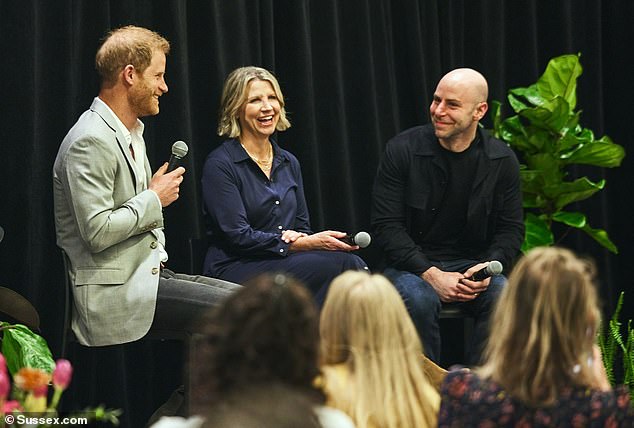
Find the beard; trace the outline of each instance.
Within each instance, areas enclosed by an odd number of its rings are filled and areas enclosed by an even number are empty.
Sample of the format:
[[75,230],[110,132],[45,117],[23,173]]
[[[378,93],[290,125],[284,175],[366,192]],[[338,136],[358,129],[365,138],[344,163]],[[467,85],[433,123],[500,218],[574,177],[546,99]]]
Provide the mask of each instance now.
[[154,95],[154,89],[144,83],[141,87],[132,90],[129,95],[129,102],[132,108],[138,117],[151,116],[159,113],[159,107],[158,100]]

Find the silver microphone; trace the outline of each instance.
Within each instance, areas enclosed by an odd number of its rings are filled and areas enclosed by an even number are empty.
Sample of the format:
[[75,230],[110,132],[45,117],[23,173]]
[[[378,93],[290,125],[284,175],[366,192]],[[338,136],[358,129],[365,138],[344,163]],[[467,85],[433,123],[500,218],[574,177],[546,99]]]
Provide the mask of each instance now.
[[481,281],[491,276],[501,274],[503,270],[503,265],[498,261],[494,260],[489,262],[489,264],[485,267],[473,274],[470,280],[475,281]]
[[167,174],[175,169],[180,165],[180,161],[187,155],[188,151],[188,147],[186,143],[182,141],[176,141],[172,146],[171,156],[168,163]]
[[350,245],[356,245],[361,248],[365,248],[369,246],[371,242],[371,237],[369,233],[363,231],[357,233],[353,235],[347,234],[344,238],[340,238],[340,240]]

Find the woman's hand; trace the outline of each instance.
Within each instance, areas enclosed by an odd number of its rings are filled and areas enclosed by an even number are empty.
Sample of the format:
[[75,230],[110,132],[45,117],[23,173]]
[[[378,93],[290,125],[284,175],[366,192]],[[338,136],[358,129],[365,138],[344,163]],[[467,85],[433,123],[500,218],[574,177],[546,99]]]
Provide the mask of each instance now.
[[349,245],[339,239],[346,237],[346,233],[337,231],[327,230],[315,234],[302,236],[291,242],[290,249],[292,251],[324,250],[333,251],[353,251],[359,249],[359,247],[355,245]]
[[306,233],[294,231],[295,230],[286,230],[282,232],[282,237],[281,237],[284,242],[289,243],[295,242],[298,238],[308,236]]

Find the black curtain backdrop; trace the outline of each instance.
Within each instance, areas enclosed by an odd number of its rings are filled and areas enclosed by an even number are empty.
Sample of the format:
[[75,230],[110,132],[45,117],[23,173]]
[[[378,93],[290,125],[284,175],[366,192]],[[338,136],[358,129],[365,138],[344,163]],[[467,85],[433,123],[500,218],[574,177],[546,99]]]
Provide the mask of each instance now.
[[[293,127],[279,136],[279,143],[297,156],[302,164],[313,229],[334,228],[349,231],[368,230],[371,185],[385,142],[397,132],[428,121],[428,106],[438,78],[454,67],[473,67],[489,78],[490,99],[505,100],[506,90],[535,82],[552,56],[581,52],[584,72],[579,81],[579,105],[583,110],[582,123],[600,135],[607,134],[631,152],[631,106],[633,96],[631,46],[634,42],[634,3],[628,0],[515,0],[428,0],[234,0],[192,1],[164,0],[90,1],[0,0],[0,51],[2,55],[0,106],[2,165],[0,169],[0,224],[7,233],[0,247],[0,285],[15,289],[34,303],[43,318],[42,332],[58,356],[62,328],[63,296],[62,258],[55,244],[51,170],[60,141],[99,90],[93,60],[99,41],[108,29],[127,24],[146,26],[163,34],[173,44],[167,67],[168,94],[161,99],[161,114],[145,120],[149,159],[155,169],[168,158],[172,142],[181,138],[191,146],[185,162],[187,172],[179,201],[165,210],[170,268],[187,271],[186,238],[202,236],[199,175],[206,154],[221,142],[215,135],[217,111],[222,82],[229,71],[241,65],[258,65],[275,71],[284,92]],[[91,350],[73,346],[70,356],[76,368],[76,377],[63,405],[68,408],[100,403],[125,409],[122,426],[139,427],[179,382],[182,353],[177,343],[141,343]],[[632,226],[629,198],[632,190],[634,158],[630,153],[620,168],[609,170],[583,169],[573,172],[607,180],[606,190],[577,207],[588,214],[593,227],[606,228],[621,251],[619,255],[609,254],[587,238],[573,232],[562,243],[596,259],[600,268],[601,297],[609,313],[620,290],[627,291],[624,317],[631,318],[634,311]],[[362,254],[373,264],[379,257],[375,249]]]

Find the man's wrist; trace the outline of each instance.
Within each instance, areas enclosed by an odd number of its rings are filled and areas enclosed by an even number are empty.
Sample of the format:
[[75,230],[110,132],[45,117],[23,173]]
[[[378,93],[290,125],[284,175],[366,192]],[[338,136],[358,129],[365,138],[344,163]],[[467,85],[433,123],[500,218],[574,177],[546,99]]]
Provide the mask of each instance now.
[[432,282],[434,277],[436,273],[440,271],[437,267],[433,266],[430,267],[430,268],[423,272],[420,276],[422,279],[429,283]]

